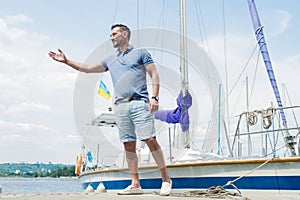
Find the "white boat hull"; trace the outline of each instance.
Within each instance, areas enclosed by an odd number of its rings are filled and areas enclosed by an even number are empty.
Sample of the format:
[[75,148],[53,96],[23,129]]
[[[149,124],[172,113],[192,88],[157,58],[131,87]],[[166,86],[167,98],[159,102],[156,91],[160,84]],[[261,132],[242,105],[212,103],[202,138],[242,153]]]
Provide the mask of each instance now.
[[[171,164],[167,166],[170,175],[173,181],[173,189],[206,189],[212,186],[224,186],[231,181],[238,189],[253,190],[300,190],[300,157],[293,157],[291,158],[278,158],[270,160],[266,159],[238,160],[207,161],[203,161],[180,164]],[[111,190],[122,189],[128,186],[131,182],[128,170],[129,169],[124,168],[120,169],[108,169],[82,173],[78,178],[82,181],[82,185],[84,189],[90,184],[95,190],[101,181],[107,190]],[[140,167],[139,171],[141,182],[141,186],[145,189],[159,189],[161,186],[161,178],[160,171],[154,166],[149,167]],[[224,188],[228,189],[234,188],[230,185]],[[242,177],[240,179],[235,181],[238,177]]]

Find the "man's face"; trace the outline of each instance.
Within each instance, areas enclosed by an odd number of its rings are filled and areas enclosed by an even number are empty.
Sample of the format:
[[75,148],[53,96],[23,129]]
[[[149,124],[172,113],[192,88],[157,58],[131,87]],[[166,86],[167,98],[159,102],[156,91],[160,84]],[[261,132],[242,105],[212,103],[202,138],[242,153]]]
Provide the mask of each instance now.
[[122,31],[121,32],[120,27],[116,27],[111,30],[110,38],[112,42],[114,48],[117,48],[126,43],[126,31]]

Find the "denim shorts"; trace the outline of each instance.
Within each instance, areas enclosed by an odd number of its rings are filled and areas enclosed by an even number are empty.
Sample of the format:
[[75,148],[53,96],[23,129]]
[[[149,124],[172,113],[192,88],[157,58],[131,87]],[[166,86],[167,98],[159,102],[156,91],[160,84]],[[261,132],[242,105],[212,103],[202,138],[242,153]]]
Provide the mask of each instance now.
[[128,142],[135,141],[138,139],[142,141],[151,138],[155,136],[154,120],[154,116],[149,110],[148,103],[142,100],[133,100],[129,102],[120,103],[115,105],[114,109],[116,120],[117,125],[119,130],[119,137],[121,142]]

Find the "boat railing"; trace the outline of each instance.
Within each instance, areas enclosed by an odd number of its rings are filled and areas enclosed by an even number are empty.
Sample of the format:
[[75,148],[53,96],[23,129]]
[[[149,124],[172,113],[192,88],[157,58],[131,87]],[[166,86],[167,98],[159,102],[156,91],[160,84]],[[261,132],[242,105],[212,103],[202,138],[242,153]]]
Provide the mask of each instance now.
[[[254,155],[253,148],[255,144],[257,148],[257,141],[260,141],[261,145],[260,151],[261,149],[260,157],[266,157],[272,155],[273,157],[286,156],[295,156],[296,154],[294,147],[298,142],[298,157],[300,154],[300,146],[298,136],[299,138],[300,128],[297,123],[296,116],[296,109],[298,109],[298,114],[300,106],[289,106],[291,107],[277,108],[271,107],[266,109],[250,111],[241,113],[238,117],[238,121],[234,136],[233,142],[231,146],[231,152],[235,152],[235,155],[230,155],[233,157],[239,157],[246,156],[242,154],[245,147],[244,143],[248,144],[246,145],[249,157]],[[294,117],[294,121],[289,121],[290,125],[284,124],[283,125],[280,112],[283,108],[288,116]],[[283,138],[283,143],[278,142],[280,137]],[[281,156],[278,152],[283,150],[283,154]]]

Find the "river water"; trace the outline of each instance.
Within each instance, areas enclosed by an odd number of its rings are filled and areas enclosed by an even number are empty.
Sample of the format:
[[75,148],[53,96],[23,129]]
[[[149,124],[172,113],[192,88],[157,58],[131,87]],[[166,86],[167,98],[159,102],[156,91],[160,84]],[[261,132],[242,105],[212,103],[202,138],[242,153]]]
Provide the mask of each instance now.
[[0,185],[2,190],[2,194],[30,194],[53,193],[67,193],[82,192],[83,190],[81,186],[81,184],[77,178],[0,178]]

